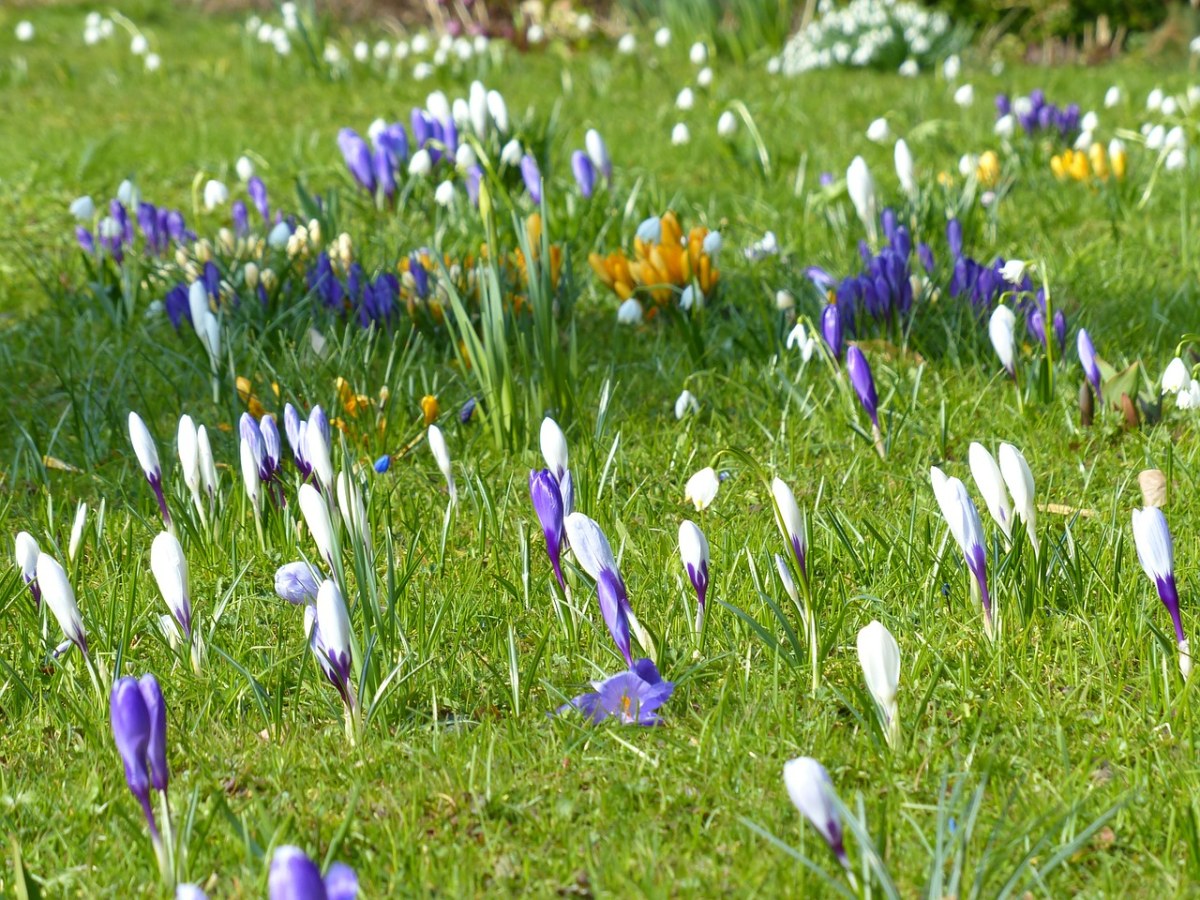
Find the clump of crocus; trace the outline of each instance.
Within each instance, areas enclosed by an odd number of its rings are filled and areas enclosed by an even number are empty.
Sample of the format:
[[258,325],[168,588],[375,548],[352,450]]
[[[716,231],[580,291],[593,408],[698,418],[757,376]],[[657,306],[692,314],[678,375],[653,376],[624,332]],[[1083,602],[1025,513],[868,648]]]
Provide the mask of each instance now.
[[298,846],[284,845],[276,848],[272,855],[268,879],[268,900],[355,900],[358,894],[357,875],[351,867],[343,863],[333,863],[323,878],[317,865]]
[[856,345],[851,345],[846,352],[846,367],[849,374],[850,382],[861,404],[871,420],[874,445],[881,458],[887,458],[878,416],[878,402],[874,380],[870,367],[862,351]]
[[164,523],[168,528],[172,525],[162,486],[162,473],[156,444],[145,423],[137,413],[130,411],[128,419],[130,438],[136,456],[148,482],[154,491]]
[[1093,142],[1086,151],[1079,149],[1067,149],[1051,158],[1050,163],[1051,170],[1059,181],[1088,182],[1092,181],[1107,182],[1111,178],[1123,180],[1126,170],[1127,160],[1123,144],[1115,140],[1108,150],[1100,142]]
[[858,632],[857,647],[859,659],[868,688],[877,705],[888,744],[894,749],[898,746],[900,734],[898,708],[896,701],[900,670],[900,656],[898,644],[888,629],[878,621],[873,621]]
[[561,551],[564,538],[564,511],[561,492],[558,481],[548,468],[538,471],[530,471],[529,486],[532,503],[544,535],[547,553],[560,587],[565,591],[566,585],[561,566]]
[[648,299],[654,305],[648,315],[682,299],[685,288],[693,287],[693,304],[697,290],[703,300],[711,298],[720,276],[715,263],[716,250],[720,247],[720,235],[701,226],[692,227],[685,238],[680,223],[673,212],[647,219],[638,228],[634,243],[634,255],[631,260],[622,249],[605,256],[595,253],[589,254],[589,262],[597,277],[623,301],[633,298],[635,294]]
[[811,757],[798,757],[784,764],[783,777],[791,801],[822,837],[846,872],[851,884],[856,883],[845,849],[842,826],[834,789],[828,773],[823,765]]
[[114,739],[123,763],[127,785],[140,804],[146,817],[156,855],[164,876],[168,877],[166,854],[151,803],[151,788],[166,794],[169,775],[166,753],[166,712],[164,699],[158,683],[153,674],[145,674],[140,680],[126,676],[115,681],[110,696],[110,715]]
[[1184,632],[1180,610],[1180,603],[1174,570],[1173,540],[1163,511],[1154,505],[1133,510],[1132,525],[1135,545],[1139,560],[1147,576],[1154,584],[1160,599],[1170,615],[1174,628],[1179,654],[1179,666],[1185,680],[1190,674],[1192,662],[1189,643]]
[[939,467],[931,467],[931,480],[936,498],[943,515],[973,577],[972,592],[983,605],[985,632],[990,639],[995,637],[991,599],[988,590],[986,552],[979,513],[960,479],[946,476]]
[[698,526],[690,520],[684,520],[680,525],[678,538],[681,558],[686,572],[697,596],[696,630],[699,631],[702,625],[706,609],[707,595],[710,582],[709,570],[710,552],[706,537]]

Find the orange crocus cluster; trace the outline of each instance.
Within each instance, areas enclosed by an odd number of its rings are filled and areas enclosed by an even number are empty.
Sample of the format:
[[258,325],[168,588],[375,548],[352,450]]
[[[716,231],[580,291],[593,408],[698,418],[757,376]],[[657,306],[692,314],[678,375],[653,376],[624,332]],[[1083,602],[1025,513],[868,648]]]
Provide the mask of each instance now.
[[599,279],[623,301],[637,292],[645,293],[660,307],[666,306],[692,283],[707,297],[718,283],[719,273],[704,246],[709,230],[701,226],[693,227],[684,239],[682,228],[675,214],[669,211],[660,218],[660,232],[658,241],[648,241],[638,236],[634,242],[634,258],[630,260],[622,249],[604,256],[596,252],[589,255],[589,263]]

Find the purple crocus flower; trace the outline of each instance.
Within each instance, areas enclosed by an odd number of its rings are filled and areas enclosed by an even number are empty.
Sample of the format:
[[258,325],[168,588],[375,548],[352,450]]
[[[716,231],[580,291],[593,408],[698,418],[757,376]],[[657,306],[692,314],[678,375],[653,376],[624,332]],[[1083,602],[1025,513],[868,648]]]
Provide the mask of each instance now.
[[149,739],[146,751],[152,786],[160,792],[166,792],[168,788],[169,772],[166,747],[166,712],[165,701],[159,684],[153,674],[147,673],[142,676],[138,683],[139,688],[147,709],[150,725]]
[[232,203],[231,212],[235,234],[240,237],[246,236],[249,232],[249,226],[248,211],[245,203],[240,198]]
[[956,260],[962,257],[963,253],[963,234],[961,221],[956,218],[950,220],[947,225],[947,243],[952,256]]
[[249,446],[257,467],[260,481],[266,482],[270,479],[272,470],[268,461],[265,442],[258,422],[250,413],[244,412],[239,421],[239,432],[241,437]]
[[375,149],[372,158],[372,164],[375,180],[381,194],[390,200],[395,194],[397,187],[394,170],[393,158],[387,148],[380,146]]
[[995,106],[998,116],[1003,116],[1011,113],[1011,102],[1009,96],[1004,93],[999,93],[995,99]]
[[804,273],[820,292],[825,293],[835,287],[837,283],[835,278],[824,269],[818,266],[809,266]]
[[166,295],[164,299],[164,309],[174,329],[178,332],[184,320],[191,321],[189,294],[188,286],[182,282],[174,286]]
[[477,398],[471,397],[464,403],[459,412],[459,420],[461,424],[468,424],[472,421],[477,405]]
[[1102,399],[1101,374],[1094,346],[1088,332],[1081,328],[1077,335],[1077,347],[1079,359],[1087,379],[1090,383],[1098,399]]
[[542,185],[541,174],[537,162],[531,154],[525,154],[522,158],[520,164],[520,171],[527,190],[535,205],[540,205],[542,201]]
[[370,192],[374,193],[376,185],[370,150],[367,144],[357,132],[349,128],[342,128],[338,133],[337,142],[350,173],[361,186]]
[[353,869],[343,863],[333,863],[323,880],[317,866],[299,847],[288,845],[277,847],[272,856],[268,881],[268,900],[354,900],[357,896],[357,878]]
[[481,181],[483,177],[483,170],[477,163],[468,168],[465,181],[466,191],[470,202],[473,206],[478,207]]
[[837,305],[831,303],[825,306],[822,312],[821,321],[822,334],[831,354],[835,359],[840,360],[842,353],[842,325],[841,316]]
[[270,211],[266,186],[260,177],[256,175],[251,177],[247,184],[247,190],[256,209],[266,224],[270,222]]
[[281,468],[281,441],[274,415],[265,415],[259,423],[259,428],[263,441],[267,465],[271,476],[275,475]]
[[160,839],[150,799],[150,779],[147,771],[149,762],[148,756],[153,724],[146,700],[137,679],[128,676],[118,679],[113,686],[110,698],[110,718],[115,742],[123,763],[128,787],[143,808],[154,843],[158,846]]
[[571,166],[578,187],[583,197],[587,199],[591,198],[593,194],[596,180],[596,171],[594,165],[584,151],[576,150],[571,156]]
[[392,157],[393,168],[406,161],[409,153],[407,132],[402,123],[396,122],[387,126],[376,138],[378,146],[385,148]]
[[83,252],[89,255],[94,255],[96,250],[96,244],[94,236],[90,230],[81,225],[76,227],[75,232],[78,245]]
[[917,250],[919,259],[927,274],[932,275],[935,267],[935,260],[930,245],[924,242],[919,242]]
[[1053,319],[1053,328],[1060,352],[1065,350],[1067,324],[1064,312],[1060,309],[1054,312]]
[[561,567],[561,551],[564,535],[564,512],[559,483],[550,470],[530,471],[529,483],[530,493],[535,512],[541,525],[546,543],[546,550],[559,584],[565,592],[565,582]]
[[424,148],[432,135],[432,119],[422,109],[414,108],[411,114],[411,125],[413,136],[413,144],[416,149]]
[[276,572],[274,581],[276,594],[282,599],[295,605],[315,603],[321,582],[320,575],[312,565],[302,560],[282,565]]
[[869,365],[861,350],[855,345],[848,347],[846,363],[851,383],[863,407],[870,418],[875,429],[879,430],[878,411],[878,404],[875,385]]
[[578,563],[596,582],[598,599],[603,619],[618,649],[628,664],[632,665],[629,618],[631,607],[626,589],[607,539],[597,523],[581,513],[573,512],[564,519],[564,529],[570,547]]
[[557,710],[558,714],[568,709],[576,709],[588,716],[596,725],[611,717],[623,724],[636,724],[642,726],[653,726],[662,723],[658,711],[673,693],[675,683],[663,680],[652,660],[642,658],[633,663],[629,670],[610,677],[602,682],[593,682],[594,691],[578,696]]

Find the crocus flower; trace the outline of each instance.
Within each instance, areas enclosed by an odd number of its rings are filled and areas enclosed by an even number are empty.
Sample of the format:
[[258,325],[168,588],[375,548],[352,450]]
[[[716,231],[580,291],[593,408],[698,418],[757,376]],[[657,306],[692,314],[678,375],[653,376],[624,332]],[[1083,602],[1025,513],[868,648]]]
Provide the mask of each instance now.
[[947,476],[937,467],[931,467],[931,480],[936,498],[952,535],[964,556],[965,561],[975,580],[984,612],[985,631],[989,637],[994,637],[994,630],[990,596],[987,583],[986,554],[981,522],[976,508],[961,480]]
[[611,186],[613,175],[613,168],[608,149],[601,135],[594,129],[589,129],[585,136],[585,147],[590,160],[603,175],[607,183]]
[[1094,346],[1088,332],[1081,328],[1077,336],[1077,346],[1078,354],[1085,376],[1095,392],[1097,399],[1102,399],[1102,393],[1101,374]]
[[561,567],[561,549],[564,536],[564,511],[560,488],[557,480],[549,469],[530,472],[529,486],[532,503],[542,528],[546,544],[546,550],[559,584],[565,591],[565,582]]
[[572,154],[571,161],[572,171],[581,194],[585,198],[590,199],[594,191],[596,176],[596,170],[585,152],[577,150]]
[[772,482],[772,492],[776,514],[776,522],[793,553],[802,579],[807,580],[806,558],[807,548],[807,539],[804,516],[797,503],[791,489],[782,479],[775,477]]
[[271,468],[268,462],[265,441],[258,422],[249,412],[243,412],[239,421],[239,431],[242,443],[249,446],[255,470],[260,481],[265,481],[269,479],[271,474]]
[[150,559],[151,569],[163,598],[186,638],[191,639],[191,612],[188,582],[188,569],[182,546],[173,533],[161,532],[152,543]]
[[437,425],[430,425],[427,430],[427,440],[432,454],[439,469],[447,482],[451,506],[457,502],[457,490],[450,456],[443,432]]
[[250,178],[247,184],[247,190],[255,207],[265,222],[269,222],[269,217],[270,211],[267,191],[264,183],[261,178],[256,175]]
[[280,598],[295,605],[315,603],[321,579],[316,569],[305,561],[297,561],[280,566],[275,575],[275,591]]
[[792,576],[791,569],[786,559],[781,554],[775,554],[774,559],[776,570],[783,588],[793,603],[799,603],[799,596],[795,582]]
[[874,181],[866,164],[861,156],[856,156],[848,168],[846,177],[849,196],[861,221],[873,240],[876,233],[876,224],[878,216],[878,203]]
[[348,169],[356,181],[369,192],[374,193],[376,186],[376,178],[369,146],[357,132],[349,128],[342,128],[337,134],[337,142]]
[[310,484],[306,483],[300,486],[298,493],[298,501],[300,509],[322,559],[333,567],[337,551],[328,505],[317,489]]
[[869,365],[861,350],[856,345],[852,345],[847,349],[846,358],[846,363],[851,383],[863,407],[871,420],[877,434],[879,430],[878,409],[878,403],[874,381]]
[[181,883],[176,886],[174,900],[208,900],[208,896],[199,886],[188,883]]
[[842,320],[838,307],[833,304],[828,304],[823,309],[821,319],[821,327],[822,335],[831,354],[835,360],[840,360],[842,353]]
[[857,647],[859,659],[868,688],[877,703],[885,724],[888,743],[895,748],[899,735],[898,710],[896,700],[900,671],[900,656],[898,644],[888,629],[878,621],[873,621],[859,631],[857,638]]
[[619,650],[628,664],[632,666],[629,616],[631,609],[626,589],[607,538],[596,522],[581,513],[571,513],[564,521],[564,528],[570,548],[580,566],[596,581],[598,599],[603,619]]
[[218,478],[213,455],[205,426],[200,424],[197,429],[197,454],[199,459],[202,488],[208,493],[210,500],[214,498],[218,482]]
[[42,597],[59,624],[65,636],[86,655],[88,651],[85,631],[81,615],[76,600],[75,593],[62,566],[51,556],[44,552],[38,554],[36,566],[36,578]]
[[541,174],[535,158],[529,154],[525,154],[520,161],[520,171],[526,188],[535,205],[540,205],[542,198],[542,183]]
[[182,477],[198,508],[200,504],[201,477],[197,429],[191,417],[185,414],[180,419],[177,434],[177,450],[180,461]]
[[811,757],[800,757],[789,761],[784,766],[783,777],[791,801],[828,844],[836,859],[850,873],[850,865],[844,846],[842,827],[831,780],[824,766]]
[[373,557],[373,544],[370,524],[358,477],[351,472],[344,470],[338,473],[336,485],[337,504],[344,521],[352,535],[358,538],[368,559]]
[[653,662],[644,658],[633,662],[629,670],[610,677],[602,682],[593,682],[594,691],[579,696],[559,708],[558,712],[573,708],[590,717],[597,725],[610,717],[623,724],[635,724],[643,726],[653,726],[662,723],[658,711],[673,693],[675,683],[663,680]]
[[917,188],[914,172],[914,163],[912,154],[905,140],[900,138],[895,144],[894,153],[894,158],[896,173],[902,189],[907,195],[912,196],[916,194]]
[[260,514],[261,504],[261,481],[259,465],[260,463],[252,444],[244,435],[239,442],[241,473],[246,494],[252,505],[256,521]]
[[23,578],[30,591],[35,603],[35,607],[40,605],[41,593],[37,581],[37,567],[40,550],[36,540],[27,532],[22,531],[17,534],[15,540],[15,560],[22,573]]
[[553,418],[545,417],[540,427],[539,442],[541,452],[547,467],[557,480],[562,496],[564,514],[569,515],[573,510],[573,482],[569,468],[569,458],[567,441],[561,428]]
[[171,520],[162,488],[162,474],[155,442],[144,422],[137,413],[130,411],[128,419],[128,423],[131,442],[136,456],[148,482],[154,491],[164,523],[170,528]]
[[168,788],[169,772],[167,757],[166,726],[167,726],[165,701],[159,683],[153,674],[147,673],[142,676],[138,683],[139,690],[146,706],[150,723],[150,731],[146,754],[147,763],[149,764],[151,784],[157,791],[166,792]]
[[128,787],[143,808],[155,846],[159,845],[160,839],[150,799],[149,752],[153,724],[150,711],[138,680],[127,676],[117,680],[113,686],[110,698],[110,719],[115,742],[123,763]]
[[707,594],[710,581],[709,576],[710,551],[706,537],[698,526],[690,520],[684,520],[680,525],[678,537],[681,558],[686,572],[696,592],[698,604],[697,623],[701,623],[706,607]]
[[677,420],[682,420],[685,416],[699,412],[700,407],[699,402],[693,393],[685,388],[680,394],[674,405],[674,412]]
[[1034,479],[1031,471],[1021,451],[1010,443],[1000,443],[998,455],[1000,471],[1013,501],[1013,509],[1024,523],[1036,557],[1039,553],[1040,547],[1036,531],[1036,512]]
[[1012,517],[1012,508],[1000,469],[991,453],[978,442],[971,442],[968,457],[972,476],[992,517],[1000,527],[1007,540],[1011,542]]
[[320,635],[320,648],[328,661],[330,677],[348,707],[353,708],[355,704],[350,677],[351,653],[349,617],[344,600],[333,580],[325,580],[319,587],[316,604],[316,620]]
[[284,845],[275,849],[271,859],[268,881],[268,900],[330,900],[329,892],[318,867],[298,846]]
[[988,329],[989,338],[996,353],[1009,375],[1015,379],[1016,375],[1015,362],[1016,350],[1015,327],[1015,315],[1009,307],[1001,305],[996,307],[989,320]]
[[280,435],[274,415],[268,414],[263,416],[259,424],[259,428],[263,443],[265,456],[266,470],[268,474],[267,481],[280,470],[282,452]]
[[87,504],[82,502],[78,504],[70,535],[68,546],[68,559],[73,562],[76,557],[81,546],[84,530],[86,526],[88,510]]
[[691,503],[698,512],[708,508],[714,500],[720,485],[720,480],[714,468],[710,466],[702,469],[691,476],[685,486],[684,495],[685,501]]
[[331,489],[333,480],[333,471],[327,418],[320,406],[315,406],[311,412],[303,432],[304,460],[310,467],[322,491],[327,492]]
[[1155,585],[1159,598],[1168,611],[1173,623],[1180,656],[1179,665],[1184,678],[1189,676],[1191,668],[1190,646],[1185,636],[1181,618],[1179,599],[1174,572],[1173,540],[1164,515],[1159,507],[1147,506],[1139,510],[1135,509],[1132,515],[1132,523],[1135,545],[1139,560],[1148,577]]

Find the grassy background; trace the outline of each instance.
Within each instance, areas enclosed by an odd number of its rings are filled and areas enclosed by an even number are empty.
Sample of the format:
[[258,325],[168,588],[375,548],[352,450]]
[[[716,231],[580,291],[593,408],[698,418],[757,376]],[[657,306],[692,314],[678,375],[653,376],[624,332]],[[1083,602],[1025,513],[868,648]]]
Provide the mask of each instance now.
[[[886,464],[849,427],[862,418],[820,364],[777,355],[782,330],[770,304],[779,287],[804,297],[803,266],[852,267],[858,227],[840,228],[791,189],[863,153],[891,198],[890,148],[868,146],[862,132],[880,114],[909,140],[926,177],[992,145],[990,95],[1044,86],[1052,98],[1096,109],[1111,82],[1132,98],[1102,120],[1135,128],[1146,90],[1187,86],[1178,60],[1132,62],[1103,69],[968,71],[979,101],[960,111],[939,79],[839,72],[786,82],[716,62],[716,83],[689,114],[673,109],[674,93],[694,76],[683,42],[635,61],[603,49],[538,54],[417,84],[360,73],[332,83],[244,43],[237,20],[202,18],[147,2],[129,9],[164,59],[163,71],[147,75],[121,42],[84,49],[81,7],[38,11],[34,45],[13,42],[14,13],[0,11],[0,219],[11,224],[0,247],[0,378],[13,387],[1,440],[4,526],[65,547],[76,500],[107,504],[103,526],[70,569],[102,667],[159,674],[169,703],[173,809],[194,811],[182,873],[220,898],[262,895],[268,847],[288,840],[356,866],[368,897],[421,894],[804,895],[828,888],[746,826],[748,819],[826,864],[825,850],[785,799],[780,766],[801,752],[823,760],[848,804],[860,796],[871,832],[906,897],[928,886],[940,804],[967,840],[960,895],[996,896],[1027,854],[1037,869],[1114,803],[1122,809],[1042,884],[1019,880],[1036,895],[1192,895],[1200,878],[1200,776],[1194,696],[1151,631],[1169,627],[1129,545],[1129,510],[1139,502],[1134,475],[1148,464],[1168,469],[1186,624],[1194,630],[1198,516],[1195,426],[1181,415],[1145,432],[1076,428],[1077,368],[1066,367],[1055,401],[1019,410],[980,339],[958,340],[944,356],[872,353],[891,446]],[[548,721],[544,713],[618,662],[590,603],[578,636],[557,618],[525,484],[535,449],[503,457],[474,428],[446,425],[466,496],[443,541],[444,489],[424,447],[373,484],[372,518],[406,580],[394,599],[409,647],[404,680],[355,749],[345,745],[334,694],[314,671],[296,611],[272,596],[272,571],[308,546],[274,518],[260,552],[234,470],[223,471],[230,506],[221,538],[207,542],[183,523],[198,617],[223,609],[203,676],[174,665],[153,624],[162,604],[145,564],[156,513],[126,442],[126,411],[143,412],[167,461],[179,412],[214,426],[234,424],[241,407],[229,386],[213,405],[196,348],[155,317],[118,329],[70,289],[81,278],[65,206],[80,192],[109,197],[122,177],[135,176],[146,198],[190,209],[197,169],[228,178],[237,155],[253,150],[274,197],[297,178],[316,190],[348,183],[333,141],[338,127],[406,113],[435,86],[460,95],[476,73],[504,92],[512,111],[555,119],[550,181],[568,178],[567,158],[589,126],[603,130],[618,166],[618,206],[635,190],[638,215],[673,207],[724,232],[723,305],[706,323],[707,356],[696,365],[681,334],[669,329],[616,330],[612,303],[580,263],[589,245],[573,246],[581,291],[579,416],[567,429],[584,506],[619,547],[635,610],[658,638],[661,669],[679,684],[663,728],[644,732]],[[36,620],[17,572],[0,580],[3,739],[0,790],[6,825],[48,896],[153,896],[158,889],[144,826],[122,779],[106,716],[77,657],[47,667]],[[1195,179],[1164,180],[1144,210],[1112,213],[1105,194],[1055,182],[1041,163],[1021,166],[993,233],[975,236],[973,252],[1044,258],[1073,324],[1085,324],[1109,361],[1144,358],[1157,373],[1196,312]],[[729,608],[714,606],[704,647],[694,647],[674,543],[687,476],[710,462],[731,473],[713,507],[697,517],[712,546],[715,597],[783,634],[762,594],[779,598],[768,555],[781,549],[761,482],[731,448],[788,479],[812,519],[812,564],[826,650],[823,688],[811,694],[807,660],[794,667]],[[1043,514],[1041,564],[1021,546],[991,565],[1006,633],[995,648],[986,641],[927,484],[930,463],[963,477],[969,441],[1011,440],[1026,451],[1042,500],[1093,511],[1084,517]],[[390,386],[396,438],[418,433],[418,397],[435,390],[450,411],[471,392],[443,343],[420,340],[388,355],[355,329],[329,328],[337,351],[323,362],[303,353],[300,328],[258,344],[230,334],[237,372],[282,385],[284,396],[332,406],[338,374],[368,393]],[[888,753],[874,725],[853,649],[854,632],[873,617],[885,622],[901,642],[904,749]],[[392,220],[364,211],[348,220],[357,243],[381,254],[442,239],[463,248],[470,237],[428,208]],[[735,98],[748,104],[771,152],[771,176],[731,156],[715,135],[716,116]],[[779,234],[783,256],[752,266],[737,252],[768,228]],[[677,424],[670,407],[684,385],[702,399],[702,415]],[[975,827],[956,787],[984,791]],[[84,468],[78,475],[44,469],[46,452]],[[237,460],[232,434],[216,433],[217,460]],[[690,122],[692,143],[670,146],[674,121]],[[1144,184],[1149,164],[1135,154],[1130,193]],[[612,248],[630,236],[615,225],[597,243]],[[614,398],[601,420],[597,403],[607,379]],[[168,466],[175,508],[183,509],[178,474]]]

